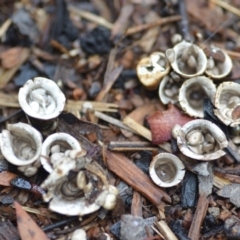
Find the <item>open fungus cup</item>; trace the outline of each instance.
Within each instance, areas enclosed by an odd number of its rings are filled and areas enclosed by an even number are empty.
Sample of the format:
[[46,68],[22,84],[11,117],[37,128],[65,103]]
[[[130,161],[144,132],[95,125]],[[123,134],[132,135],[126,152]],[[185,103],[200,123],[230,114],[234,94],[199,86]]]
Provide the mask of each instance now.
[[201,75],[205,72],[207,65],[207,59],[205,54],[203,50],[196,45],[192,43],[183,40],[183,41],[174,46],[172,49],[168,49],[166,52],[167,59],[168,59],[174,71],[178,74],[186,78],[189,78]]
[[219,158],[226,153],[221,149],[228,147],[228,142],[225,135],[219,127],[213,123],[209,121],[201,119],[196,120],[192,120],[187,123],[182,127],[175,125],[172,131],[173,137],[177,138],[177,144],[181,152],[185,155],[193,159],[205,161],[214,160]]
[[142,58],[139,62],[136,69],[138,77],[140,81],[147,89],[152,90],[157,89],[162,78],[166,75],[167,75],[170,70],[170,66],[168,61],[166,58],[164,53],[160,52],[154,52],[148,57]]
[[183,82],[183,79],[178,75],[174,72],[170,72],[170,74],[166,75],[162,80],[159,85],[159,97],[162,103],[164,104],[168,104],[169,102],[173,103],[173,104],[178,102],[178,99],[179,91]]
[[[47,137],[43,143],[42,147],[41,156],[40,160],[42,165],[46,171],[50,173],[53,171],[53,167],[58,164],[58,163],[64,155],[65,150],[73,150],[73,149],[80,152],[82,149],[80,144],[75,138],[70,135],[66,133],[54,133]],[[50,157],[50,161],[48,160]]]
[[233,82],[222,82],[217,89],[214,102],[216,109],[214,109],[214,113],[225,125],[229,125],[231,127],[237,127],[240,123],[240,84]]
[[178,184],[183,178],[185,174],[185,171],[184,166],[180,159],[174,155],[169,153],[160,153],[154,157],[150,165],[149,169],[149,173],[151,178],[154,182],[156,184],[159,186],[164,187],[171,187]]
[[66,99],[64,95],[60,89],[55,82],[49,79],[40,77],[37,77],[32,80],[28,80],[24,85],[19,91],[18,97],[19,103],[24,112],[30,117],[41,120],[47,120],[54,119],[61,113],[64,108]]
[[214,97],[216,92],[216,88],[212,80],[204,76],[196,76],[198,77],[191,78],[185,81],[182,85],[179,91],[179,95],[178,99],[182,109],[189,115],[193,117],[197,117],[202,118],[204,117],[203,105],[204,97],[208,97],[213,103],[214,101]]
[[42,137],[40,133],[36,129],[29,125],[25,123],[19,123],[13,124],[8,124],[6,130],[2,130],[2,132],[0,135],[0,144],[2,153],[6,160],[16,166],[25,166],[33,163],[39,159],[41,151],[42,145]]
[[223,50],[215,46],[210,46],[209,48],[205,49],[205,52],[207,56],[207,65],[206,74],[210,77],[214,79],[221,79],[225,77],[231,72],[233,64],[232,65],[232,61],[228,54]]

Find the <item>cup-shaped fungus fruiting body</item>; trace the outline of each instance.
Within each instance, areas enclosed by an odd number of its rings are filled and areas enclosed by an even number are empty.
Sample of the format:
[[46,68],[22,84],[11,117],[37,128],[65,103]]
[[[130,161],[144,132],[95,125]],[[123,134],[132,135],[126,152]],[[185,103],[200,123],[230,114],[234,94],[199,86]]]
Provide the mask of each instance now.
[[171,72],[171,73],[165,76],[160,83],[159,88],[159,97],[162,103],[164,104],[168,104],[169,102],[174,103],[178,102],[178,100],[179,90],[181,86],[183,81],[181,77],[174,72]]
[[205,72],[207,65],[207,59],[205,54],[201,48],[200,48],[196,45],[195,44],[184,41],[182,41],[173,47],[172,49],[168,49],[166,52],[166,56],[170,63],[174,71],[178,74],[186,78],[189,78],[201,75]]
[[215,46],[210,46],[204,50],[207,57],[207,63],[206,74],[210,77],[214,79],[221,79],[225,77],[231,72],[233,64],[232,65],[232,61],[228,54],[223,50]]
[[28,117],[31,123],[35,127],[40,130],[44,130],[56,127],[55,120],[64,108],[66,99],[64,95],[60,89],[55,82],[49,79],[40,77],[37,77],[32,80],[28,80],[24,85],[19,91],[18,98],[19,103],[21,107]]
[[160,82],[162,78],[166,75],[167,75],[170,70],[170,66],[168,61],[166,58],[164,53],[160,52],[154,52],[148,57],[142,58],[139,62],[136,69],[138,77],[140,81],[147,89],[152,90],[158,88]]
[[226,154],[222,149],[226,148],[228,146],[228,142],[225,135],[219,127],[210,121],[201,119],[200,119],[190,121],[181,127],[176,125],[172,131],[173,137],[177,138],[177,144],[181,152],[185,155],[193,159],[197,160],[208,161],[217,159]]
[[[82,149],[80,144],[75,138],[70,135],[66,133],[54,133],[47,137],[43,143],[42,147],[41,156],[40,160],[42,165],[46,171],[50,173],[52,172],[54,167],[56,167],[61,160],[62,157],[64,157],[64,153],[68,150],[75,150],[79,153]],[[50,158],[50,161],[47,160]]]
[[212,102],[214,102],[214,98],[216,91],[216,87],[212,81],[212,80],[204,76],[199,76],[187,80],[183,83],[179,91],[179,102],[181,106],[182,109],[189,115],[193,117],[197,117],[202,118],[204,117],[203,105],[204,97],[206,97],[210,98]]
[[28,124],[22,123],[13,124],[8,124],[6,130],[2,130],[2,132],[0,135],[0,144],[2,153],[6,160],[16,166],[23,169],[22,170],[26,176],[30,176],[36,173],[38,165],[38,160],[40,156],[42,145],[42,137],[40,133],[34,128]]
[[176,156],[172,154],[168,153],[160,153],[154,157],[150,165],[149,169],[149,173],[151,178],[155,183],[156,184],[161,187],[171,187],[177,185],[183,178],[185,174],[185,171],[184,166],[180,159]]
[[41,186],[46,190],[46,194],[42,195],[45,202],[49,202],[49,207],[52,211],[71,216],[82,216],[98,210],[101,206],[106,209],[109,210],[113,209],[116,203],[118,191],[116,187],[109,185],[104,170],[96,162],[88,163],[92,160],[81,156],[82,151],[80,151],[78,155],[75,150],[67,150],[59,162],[57,166],[54,167],[52,171],[42,184]]
[[229,125],[231,127],[237,127],[240,123],[240,84],[233,82],[224,82],[218,86],[215,97],[214,102],[216,109],[214,109],[214,113],[225,125]]

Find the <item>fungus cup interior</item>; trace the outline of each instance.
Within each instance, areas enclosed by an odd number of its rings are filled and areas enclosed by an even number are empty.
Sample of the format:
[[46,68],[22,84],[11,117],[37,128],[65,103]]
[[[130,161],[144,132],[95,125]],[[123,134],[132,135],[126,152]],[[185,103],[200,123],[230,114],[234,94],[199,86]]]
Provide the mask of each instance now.
[[177,172],[177,168],[172,160],[167,158],[163,158],[165,159],[158,159],[160,160],[156,162],[154,168],[157,175],[161,180],[161,181],[169,183],[170,182],[175,178]]
[[240,103],[240,102],[233,104],[229,105],[229,99],[234,96],[236,96],[240,98],[240,93],[238,91],[234,91],[233,88],[230,92],[229,89],[224,90],[223,88],[221,95],[220,93],[220,97],[219,104],[220,102],[220,107],[223,111],[224,108],[233,108],[238,104]]
[[184,166],[180,159],[174,155],[169,153],[160,153],[153,158],[153,160],[150,165],[149,169],[149,173],[151,178],[158,186],[165,187],[171,187],[178,184],[182,179],[183,178],[185,173]]
[[[51,97],[52,101],[53,101],[55,106],[57,105],[57,101],[55,100],[57,100],[56,96],[54,96],[46,89],[42,86],[40,85],[35,85],[34,88],[31,89],[31,91],[37,90],[41,90],[45,91],[45,98],[49,97],[47,96]],[[27,95],[26,100],[28,104],[29,106],[32,101],[31,98],[31,93],[30,91]],[[52,109],[52,110],[49,114],[53,113],[55,110],[56,109]],[[37,112],[35,108],[34,110],[33,108],[33,112],[35,110]]]
[[[34,156],[36,152],[37,147],[36,143],[32,140],[31,140],[25,136],[25,137],[17,135],[16,134],[11,132],[11,141],[13,152],[18,159],[25,160],[31,160]],[[29,154],[25,156],[22,155],[24,155],[21,150],[20,152],[19,145],[19,144],[24,145],[32,149],[28,151],[31,151],[32,155]]]
[[195,83],[193,84],[187,88],[186,93],[186,97],[188,100],[188,101],[192,108],[199,110],[203,109],[203,102],[205,97],[208,97],[208,94],[203,86],[199,83]]
[[55,140],[57,141],[53,141],[49,147],[47,149],[47,155],[49,156],[50,153],[51,155],[50,151],[53,146],[58,145],[60,146],[60,152],[64,152],[63,153],[68,150],[71,150],[72,148],[72,146],[68,143],[62,140]]
[[[182,45],[184,46],[179,47],[176,57],[177,61],[177,65],[180,71],[184,73],[184,74],[188,74],[192,75],[196,73],[202,69],[204,64],[201,58],[200,52],[196,55],[195,60],[196,58],[196,68],[192,68],[188,66],[188,64],[183,63],[182,56],[183,53],[186,49],[186,45]],[[190,45],[187,47],[189,48],[192,46]]]
[[[219,144],[215,135],[212,131],[207,128],[203,126],[199,127],[198,127],[190,129],[185,135],[185,139],[187,144],[187,147],[192,151],[197,154],[209,154],[218,151],[220,148]],[[195,145],[191,144],[190,141],[190,137],[193,136],[194,133],[198,133],[198,139],[194,138],[193,139],[196,143]]]
[[[19,103],[22,108],[27,115],[34,118],[38,119],[47,120],[56,118],[60,113],[63,109],[65,104],[66,99],[64,95],[60,89],[54,81],[44,78],[38,77],[33,80],[28,80],[24,85],[19,91],[18,97]],[[31,105],[34,101],[35,104]]]
[[58,185],[55,189],[55,193],[59,193],[66,199],[70,200],[72,199],[84,197],[84,193],[83,190],[79,189],[76,182],[76,176],[75,176],[68,179],[61,184]]

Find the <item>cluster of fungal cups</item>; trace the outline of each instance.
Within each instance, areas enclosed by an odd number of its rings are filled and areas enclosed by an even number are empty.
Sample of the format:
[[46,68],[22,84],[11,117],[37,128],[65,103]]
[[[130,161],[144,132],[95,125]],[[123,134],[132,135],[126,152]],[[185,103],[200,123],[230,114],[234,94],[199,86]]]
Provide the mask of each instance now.
[[56,83],[49,79],[39,77],[32,80],[28,80],[24,86],[19,90],[19,103],[26,115],[29,123],[24,123],[8,124],[6,129],[0,134],[0,143],[1,151],[6,160],[17,167],[25,176],[30,177],[37,173],[39,167],[42,166],[49,174],[46,180],[42,183],[42,187],[47,190],[43,198],[49,205],[50,209],[59,213],[69,215],[77,215],[81,216],[97,210],[101,207],[109,210],[115,207],[118,189],[108,183],[104,169],[96,163],[90,158],[86,156],[86,152],[82,147],[78,140],[66,133],[53,133],[57,126],[57,118],[64,108],[65,104],[65,97]]
[[[214,113],[219,120],[230,127],[237,128],[240,123],[240,84],[228,81],[218,84],[218,80],[225,79],[232,69],[232,61],[228,54],[223,50],[215,46],[212,46],[202,49],[195,44],[182,40],[178,37],[178,41],[173,48],[167,50],[164,55],[165,61],[169,63],[164,66],[170,66],[170,68],[165,67],[165,71],[157,72],[149,71],[141,60],[137,67],[137,73],[140,80],[145,87],[148,81],[148,77],[155,80],[153,85],[155,89],[159,88],[159,98],[163,104],[173,103],[182,109],[188,115],[195,118],[201,118],[189,122],[184,126],[175,126],[173,130],[173,135],[177,140],[178,147],[183,154],[193,159],[206,161],[216,159],[225,154],[222,149],[227,147],[228,143],[224,133],[214,124],[205,120],[201,120],[204,116],[204,98],[210,99],[214,106]],[[139,71],[140,67],[145,69],[148,74],[142,75],[142,71]],[[240,143],[240,136],[235,137],[236,142]],[[161,72],[161,80],[158,79]]]

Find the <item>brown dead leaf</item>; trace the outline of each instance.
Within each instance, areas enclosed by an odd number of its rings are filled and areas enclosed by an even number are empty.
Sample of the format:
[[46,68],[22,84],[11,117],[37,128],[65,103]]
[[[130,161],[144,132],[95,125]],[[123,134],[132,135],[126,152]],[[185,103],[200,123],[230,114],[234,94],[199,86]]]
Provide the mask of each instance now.
[[16,209],[17,221],[18,226],[18,230],[22,240],[47,240],[49,239],[46,235],[41,229],[32,219],[23,209],[21,205],[19,203],[15,202],[14,205]]
[[3,186],[12,186],[11,183],[12,180],[17,177],[17,175],[13,173],[6,171],[4,171],[0,173],[0,185]]
[[193,120],[193,118],[188,116],[180,111],[180,110],[170,103],[167,111],[158,111],[148,118],[147,120],[150,126],[150,128],[152,135],[152,140],[153,144],[160,144],[171,139],[172,137],[171,131],[175,124],[182,126],[186,123],[192,120]]
[[19,64],[20,55],[22,54],[23,48],[21,47],[16,47],[9,49],[1,53],[0,56],[2,67],[6,69],[10,69],[10,68],[14,67]]

